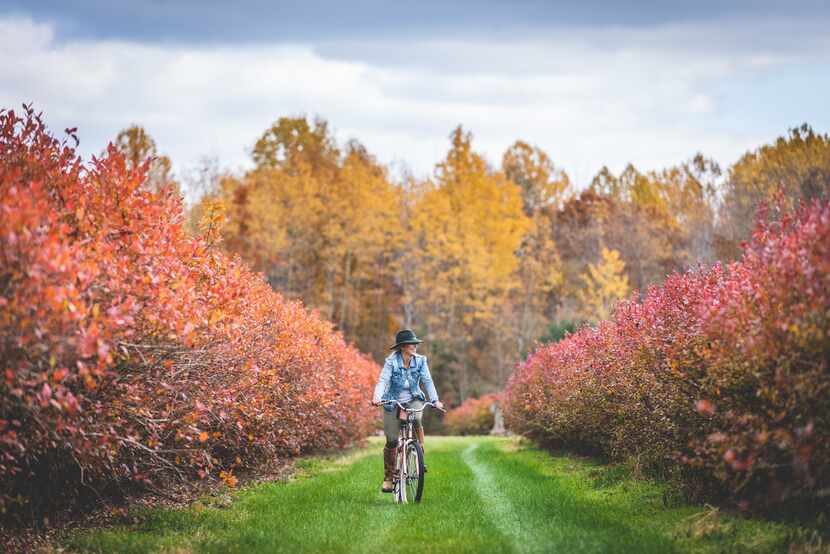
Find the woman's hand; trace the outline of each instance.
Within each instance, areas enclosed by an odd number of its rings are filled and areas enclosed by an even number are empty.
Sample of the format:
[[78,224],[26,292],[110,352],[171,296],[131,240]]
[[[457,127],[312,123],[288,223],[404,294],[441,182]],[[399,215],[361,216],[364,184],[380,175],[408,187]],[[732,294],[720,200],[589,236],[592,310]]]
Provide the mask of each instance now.
[[381,402],[376,402],[373,400],[371,400],[370,403],[373,406],[380,406],[381,404]]
[[443,409],[444,407],[443,403],[439,400],[438,400],[433,404],[439,409]]

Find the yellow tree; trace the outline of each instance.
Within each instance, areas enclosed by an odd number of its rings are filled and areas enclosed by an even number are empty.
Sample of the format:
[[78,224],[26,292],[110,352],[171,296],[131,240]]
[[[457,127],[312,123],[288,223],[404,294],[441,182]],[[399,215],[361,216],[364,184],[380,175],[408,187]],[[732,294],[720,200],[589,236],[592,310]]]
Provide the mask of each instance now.
[[653,218],[663,220],[666,226],[673,226],[675,223],[667,197],[667,193],[663,182],[651,175],[644,174],[638,171],[633,165],[629,164],[619,176],[614,176],[606,167],[602,168],[592,181],[591,187],[592,191],[621,203],[628,203],[641,209],[650,211]]
[[252,155],[256,167],[241,178],[223,180],[220,188],[229,214],[223,235],[226,248],[240,255],[257,269],[264,272],[272,286],[290,297],[300,298],[330,318],[333,314],[331,260],[327,259],[325,251],[332,238],[328,232],[332,210],[330,200],[335,193],[340,153],[328,131],[326,122],[319,119],[311,125],[304,117],[294,118],[282,117],[266,130],[255,143]]
[[588,270],[583,276],[584,288],[577,292],[577,297],[581,305],[583,317],[587,320],[597,322],[609,318],[617,302],[627,296],[630,290],[624,264],[618,251],[603,247],[601,253],[601,261],[597,264],[588,264]]
[[516,141],[504,154],[502,160],[502,170],[506,177],[518,185],[521,189],[525,213],[529,216],[546,207],[559,208],[566,192],[570,189],[570,180],[566,173],[555,166],[549,156],[539,148],[530,145],[522,141]]
[[517,141],[503,154],[502,167],[505,176],[521,187],[524,211],[531,221],[516,253],[518,260],[516,279],[518,284],[505,299],[503,306],[503,316],[496,321],[500,328],[494,332],[494,337],[503,337],[515,341],[515,348],[500,348],[500,355],[496,361],[499,367],[509,369],[531,345],[533,340],[541,336],[548,323],[548,313],[556,302],[555,293],[564,281],[558,249],[553,238],[552,219],[555,213],[564,203],[564,196],[571,186],[568,175],[554,165],[551,159],[545,152],[522,141]]
[[256,269],[263,272],[272,286],[290,297],[302,299],[306,305],[319,311],[363,349],[381,355],[392,324],[388,314],[397,306],[390,294],[396,269],[394,250],[402,233],[399,220],[400,191],[389,181],[385,169],[356,141],[350,142],[342,153],[328,133],[326,123],[318,119],[312,126],[305,119],[281,118],[260,137],[254,149],[256,168],[239,178],[222,178],[218,195],[226,212],[222,235],[224,248],[238,254]]
[[299,174],[304,167],[318,176],[329,178],[336,172],[339,151],[334,139],[329,133],[327,121],[317,117],[311,125],[305,117],[281,117],[259,137],[253,148],[252,157],[257,168],[279,168],[291,174]]
[[303,298],[310,305],[319,307],[321,291],[320,268],[316,254],[321,248],[320,225],[323,203],[318,193],[319,183],[306,171],[294,176],[280,169],[262,168],[251,172],[240,179],[229,179],[222,182],[222,191],[228,210],[228,223],[225,227],[225,243],[228,249],[239,254],[258,270],[263,271],[273,287],[292,297]]
[[556,300],[555,296],[563,283],[563,275],[559,253],[552,236],[552,220],[550,215],[543,211],[533,215],[529,229],[523,238],[521,245],[517,252],[519,261],[517,271],[519,286],[514,290],[510,300],[517,310],[515,326],[516,334],[517,354],[523,353],[530,347],[531,343],[543,333],[548,321],[546,314]]
[[117,150],[125,156],[129,168],[135,168],[149,160],[149,169],[145,186],[152,190],[159,190],[165,186],[173,186],[177,193],[179,188],[172,177],[172,165],[168,156],[158,154],[156,143],[143,127],[134,125],[119,132],[113,143]]
[[[417,284],[428,293],[428,306],[422,312],[431,332],[454,350],[462,348],[478,323],[485,323],[495,317],[506,290],[516,286],[515,275],[517,260],[515,253],[530,224],[523,210],[520,188],[500,173],[490,171],[483,158],[472,150],[471,135],[458,126],[451,135],[451,147],[445,160],[438,164],[434,183],[423,193],[410,220],[417,247],[414,253],[418,262],[402,269],[415,271]],[[471,386],[466,356],[462,358],[455,380],[458,394],[463,401]]]
[[[586,271],[587,262],[599,257],[609,222],[616,210],[618,202],[609,197],[588,189],[568,199],[560,210],[556,211],[553,226],[554,239],[561,257],[563,278],[563,298],[570,300],[582,285],[581,275]],[[564,311],[567,318],[577,317],[566,304]]]
[[389,332],[388,312],[391,305],[387,292],[389,280],[394,279],[398,269],[395,253],[403,233],[399,223],[400,190],[391,184],[383,167],[379,165],[361,144],[353,141],[347,145],[346,154],[336,180],[325,194],[327,219],[322,228],[326,239],[323,251],[330,284],[328,293],[333,307],[332,320],[350,334],[359,336],[362,344],[372,344],[372,349],[383,348]]

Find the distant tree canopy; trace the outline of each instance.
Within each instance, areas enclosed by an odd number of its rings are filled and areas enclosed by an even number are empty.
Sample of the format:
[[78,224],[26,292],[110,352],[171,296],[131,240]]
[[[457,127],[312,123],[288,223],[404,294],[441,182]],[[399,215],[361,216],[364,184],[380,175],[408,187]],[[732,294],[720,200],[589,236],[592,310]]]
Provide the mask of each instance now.
[[609,318],[616,303],[627,297],[630,291],[627,275],[625,273],[625,264],[621,259],[618,251],[601,248],[601,261],[597,264],[588,264],[587,272],[582,277],[584,284],[584,288],[577,291],[577,296],[582,307],[582,316],[589,321],[598,322]]
[[762,202],[775,202],[778,209],[791,210],[802,201],[830,196],[830,136],[816,133],[808,124],[790,130],[787,136],[778,138],[774,144],[766,145],[744,155],[729,171],[725,182],[718,229],[717,243],[719,258],[733,259],[738,255],[740,242],[748,238],[751,232],[755,214]]
[[529,215],[547,207],[559,208],[570,185],[570,180],[565,172],[555,167],[552,161],[546,153],[537,147],[531,146],[522,141],[516,141],[505,153],[502,159],[502,169],[506,177],[521,187],[524,211]]
[[282,117],[257,140],[251,156],[258,169],[268,168],[281,169],[296,176],[304,170],[319,174],[329,171],[334,171],[340,154],[335,143],[328,130],[328,124],[323,120],[317,119],[312,126],[304,117],[298,118]]
[[164,186],[174,186],[178,192],[178,187],[172,176],[172,166],[170,158],[158,153],[156,143],[143,127],[134,125],[121,131],[112,143],[118,151],[124,155],[131,170],[148,160],[149,164],[146,183],[149,188],[156,190]]
[[303,118],[281,118],[259,138],[254,148],[255,169],[238,178],[228,177],[221,180],[219,193],[205,198],[203,202],[221,200],[228,219],[221,232],[225,249],[240,255],[265,275],[274,288],[293,298],[300,298],[320,312],[366,351],[381,352],[395,326],[391,316],[398,311],[398,276],[401,266],[401,254],[394,249],[404,237],[400,219],[401,191],[389,181],[385,168],[379,165],[361,144],[352,140],[341,150],[336,145],[325,122],[319,120],[312,126]]
[[217,243],[263,272],[275,289],[320,311],[353,342],[379,360],[388,353],[389,337],[401,326],[413,327],[427,339],[422,348],[431,355],[433,372],[444,397],[451,403],[500,389],[517,361],[540,340],[549,340],[570,321],[597,321],[607,317],[619,300],[663,281],[668,273],[730,257],[731,249],[749,235],[758,202],[786,192],[784,204],[827,194],[830,168],[828,139],[804,126],[746,156],[726,172],[701,154],[664,170],[644,172],[629,164],[619,175],[603,167],[584,190],[576,190],[569,177],[544,150],[520,140],[510,146],[495,169],[475,150],[472,134],[459,126],[450,133],[447,153],[429,179],[393,182],[387,170],[356,140],[338,144],[325,120],[283,116],[263,132],[252,149],[254,168],[243,175],[217,178],[215,190],[193,208],[204,232],[213,233]]

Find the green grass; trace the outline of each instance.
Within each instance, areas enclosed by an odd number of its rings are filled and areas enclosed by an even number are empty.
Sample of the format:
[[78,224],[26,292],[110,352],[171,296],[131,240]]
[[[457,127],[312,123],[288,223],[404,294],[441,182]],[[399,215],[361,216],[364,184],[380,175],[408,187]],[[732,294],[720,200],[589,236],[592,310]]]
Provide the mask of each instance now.
[[658,484],[630,478],[624,470],[565,456],[555,457],[516,439],[481,437],[426,437],[428,471],[422,504],[395,506],[391,495],[378,492],[382,474],[381,441],[373,439],[368,448],[341,458],[314,458],[298,461],[299,475],[290,481],[256,485],[232,493],[233,502],[224,508],[206,497],[187,510],[154,509],[133,513],[140,523],[75,533],[64,544],[72,552],[248,552],[449,552],[456,554],[471,552],[661,552],[784,552],[795,528],[776,523],[735,518],[705,507],[664,507],[664,488]]

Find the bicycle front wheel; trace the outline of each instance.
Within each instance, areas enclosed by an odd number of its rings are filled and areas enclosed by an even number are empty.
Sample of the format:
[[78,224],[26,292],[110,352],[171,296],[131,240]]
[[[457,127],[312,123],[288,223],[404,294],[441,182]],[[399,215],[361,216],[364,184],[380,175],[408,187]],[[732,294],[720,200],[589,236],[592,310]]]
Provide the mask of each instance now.
[[398,503],[406,503],[406,463],[404,443],[405,442],[401,441],[396,457],[396,463],[394,483],[394,500]]
[[420,444],[416,441],[412,441],[407,444],[405,453],[406,461],[406,497],[408,502],[420,502],[423,491],[424,481],[424,455]]

